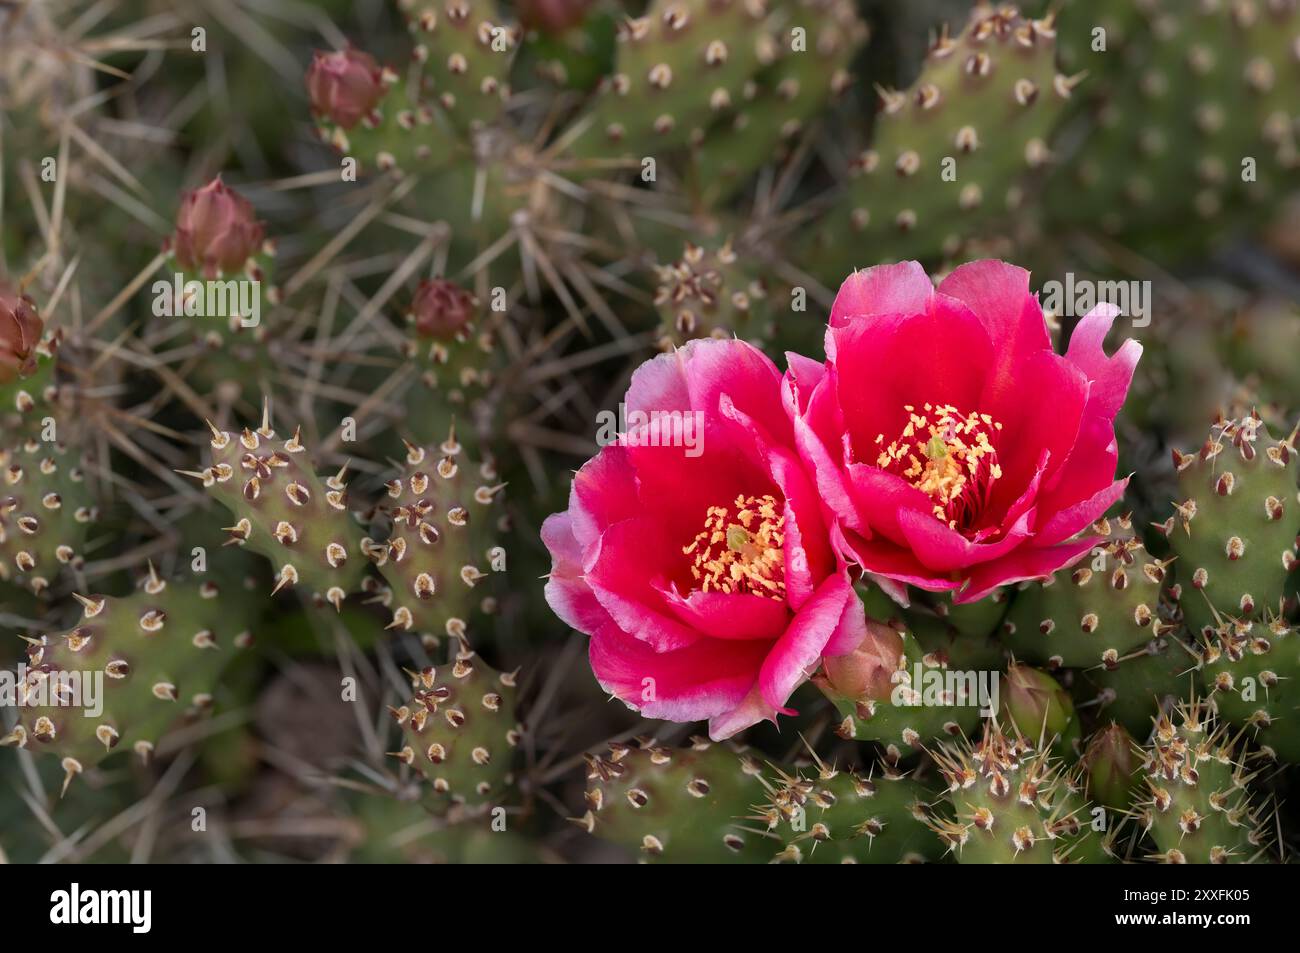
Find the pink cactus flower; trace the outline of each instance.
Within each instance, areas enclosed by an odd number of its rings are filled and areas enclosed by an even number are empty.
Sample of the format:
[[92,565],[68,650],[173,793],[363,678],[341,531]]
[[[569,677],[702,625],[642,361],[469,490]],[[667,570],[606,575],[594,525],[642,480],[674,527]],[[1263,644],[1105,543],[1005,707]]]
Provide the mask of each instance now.
[[373,112],[386,92],[382,69],[370,54],[350,48],[340,51],[330,52],[316,51],[306,76],[306,84],[312,111],[316,116],[329,120],[343,129],[351,129]]
[[936,287],[916,262],[870,268],[845,280],[834,303],[825,340],[826,364],[793,356],[785,382],[785,399],[794,421],[799,449],[814,470],[818,491],[834,514],[836,545],[905,605],[907,584],[931,591],[951,590],[958,603],[975,601],[1003,584],[1047,576],[1081,558],[1095,543],[1084,531],[1122,496],[1128,479],[1116,480],[1117,452],[1113,421],[1124,400],[1142,347],[1129,339],[1110,357],[1101,345],[1118,311],[1102,304],[1079,321],[1064,357],[1053,352],[1047,326],[1025,270],[987,259],[959,267]]
[[864,614],[844,562],[836,557],[815,485],[796,452],[793,427],[781,403],[781,374],[762,352],[738,340],[701,340],[647,362],[634,374],[625,400],[626,432],[583,466],[574,478],[568,510],[548,517],[541,533],[554,561],[546,590],[549,604],[566,623],[591,636],[589,654],[594,674],[604,689],[647,717],[683,722],[708,719],[710,736],[719,740],[782,712],[791,693],[827,656],[852,651],[866,635]]
[[264,233],[250,202],[238,193],[224,185],[219,176],[206,185],[184,195],[177,215],[175,232],[171,239],[170,246],[180,267],[187,272],[196,271],[209,278],[242,272],[249,258],[258,252],[262,244]]

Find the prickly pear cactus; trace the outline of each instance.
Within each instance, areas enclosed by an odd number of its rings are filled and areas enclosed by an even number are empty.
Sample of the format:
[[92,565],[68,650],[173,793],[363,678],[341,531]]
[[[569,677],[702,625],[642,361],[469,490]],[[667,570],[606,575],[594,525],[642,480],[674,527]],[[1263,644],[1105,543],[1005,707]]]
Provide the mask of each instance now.
[[685,748],[664,747],[654,739],[641,738],[633,744],[612,743],[606,756],[587,755],[586,812],[575,821],[586,831],[636,853],[643,861],[718,863],[769,862],[782,844],[768,828],[776,824],[775,810],[766,806],[765,767],[756,755],[698,738]]
[[992,719],[985,726],[981,740],[973,744],[945,745],[934,754],[948,789],[946,812],[940,808],[930,826],[959,863],[1035,863],[1106,862],[1110,857],[1099,833],[1090,826],[1092,818],[1079,779],[1019,735],[1009,735]]
[[941,653],[925,653],[912,633],[871,622],[869,635],[857,649],[848,655],[825,659],[822,671],[812,680],[834,704],[842,718],[834,732],[845,740],[873,740],[882,743],[891,764],[917,752],[934,740],[961,736],[973,728],[980,716],[981,700],[973,673],[951,672]]
[[211,427],[212,464],[200,473],[191,473],[232,513],[233,523],[227,528],[232,543],[249,547],[272,561],[276,576],[275,591],[303,583],[310,593],[338,609],[347,594],[358,589],[365,567],[361,528],[349,514],[346,497],[346,465],[331,477],[320,479],[298,432],[287,439],[279,438],[270,426],[269,411],[264,411],[262,423],[256,430],[245,429],[237,434]]
[[658,267],[659,284],[654,297],[662,318],[661,346],[666,349],[697,337],[728,337],[733,335],[759,341],[772,337],[773,329],[769,291],[761,277],[748,271],[741,262],[729,239],[719,247],[712,249],[688,243],[679,262]]
[[1059,572],[1048,582],[1025,582],[1015,596],[1000,637],[1021,658],[1051,667],[1082,667],[1111,664],[1173,627],[1161,614],[1162,593],[1172,582],[1171,561],[1149,558],[1141,541],[1129,534],[1132,525],[1126,519],[1117,532],[1103,522],[1104,535],[1090,559],[1072,569]]
[[98,515],[86,489],[84,475],[65,446],[28,440],[19,448],[0,451],[0,524],[0,579],[18,582],[37,592],[49,588],[65,567],[78,570],[84,562],[82,551],[87,531]]
[[703,142],[707,128],[726,110],[743,101],[746,83],[762,68],[777,58],[777,41],[772,32],[767,4],[760,0],[655,0],[641,17],[626,19],[619,27],[615,72],[601,81],[590,115],[584,117],[571,151],[588,163],[640,163],[642,159]]
[[1263,809],[1253,803],[1249,786],[1255,775],[1246,765],[1243,753],[1200,701],[1181,704],[1174,717],[1162,716],[1157,723],[1142,769],[1150,797],[1141,805],[1139,819],[1157,848],[1150,858],[1165,863],[1250,863],[1266,858],[1269,833],[1263,822]]
[[83,610],[79,624],[64,632],[44,634],[28,640],[25,676],[19,683],[19,722],[3,740],[7,744],[59,756],[66,775],[64,790],[75,776],[96,765],[120,746],[148,761],[165,732],[174,725],[211,710],[218,677],[225,664],[251,642],[251,633],[243,627],[245,614],[211,582],[167,582],[151,570],[138,591],[128,597],[77,596]]
[[1295,686],[1300,676],[1300,641],[1295,634],[1295,627],[1284,618],[1276,617],[1267,620],[1251,621],[1226,620],[1211,633],[1204,634],[1201,648],[1202,676],[1207,694],[1206,699],[1220,718],[1231,725],[1243,728],[1268,756],[1290,763],[1300,760],[1300,732],[1295,725],[1300,707]]
[[1160,526],[1178,560],[1182,611],[1192,632],[1216,629],[1224,619],[1259,619],[1264,612],[1279,612],[1288,575],[1297,566],[1296,539],[1300,524],[1300,495],[1296,489],[1300,464],[1295,445],[1295,432],[1283,440],[1273,440],[1258,417],[1247,417],[1217,424],[1197,454],[1173,453],[1179,476],[1179,497],[1173,514]]
[[468,619],[481,608],[492,612],[493,600],[486,592],[489,573],[504,570],[505,550],[496,542],[506,518],[499,503],[504,489],[490,463],[475,465],[463,456],[453,434],[439,447],[427,449],[409,443],[402,475],[386,484],[392,531],[386,543],[369,543],[367,548],[389,586],[382,599],[392,612],[390,628],[465,637]]
[[[1252,0],[1230,3],[1185,3],[1157,0],[1099,14],[1094,3],[1071,3],[1061,16],[1072,34],[1072,67],[1094,75],[1095,123],[1070,162],[1061,164],[1048,192],[1049,208],[1061,220],[1098,219],[1102,229],[1115,235],[1138,236],[1153,246],[1182,250],[1220,242],[1247,209],[1269,203],[1287,181],[1294,183],[1298,167],[1295,133],[1296,104],[1285,92],[1300,76],[1292,47],[1300,29],[1300,13],[1294,0]],[[1118,30],[1097,37],[1093,32],[1102,20]],[[1091,196],[1088,204],[1076,201],[1081,187]]]
[[516,718],[517,672],[496,672],[460,641],[452,659],[445,665],[423,669],[411,677],[415,692],[409,702],[391,711],[402,731],[403,747],[393,756],[424,775],[432,789],[425,802],[442,812],[454,809],[477,811],[502,804],[513,778],[515,752],[524,731]]
[[711,205],[731,196],[765,162],[786,158],[825,106],[837,101],[851,85],[850,61],[869,38],[869,29],[858,16],[853,4],[844,0],[798,0],[788,6],[789,16],[772,48],[777,58],[742,87],[741,98],[734,102],[694,151],[694,172],[702,198]]
[[938,860],[944,849],[929,828],[930,808],[936,793],[884,762],[866,773],[837,770],[821,761],[813,771],[780,776],[771,793],[769,803],[780,819],[777,831],[788,839],[786,845],[775,857],[780,862],[811,863],[919,863]]
[[1012,6],[976,6],[966,27],[955,37],[942,30],[935,38],[917,82],[906,91],[884,90],[872,145],[855,160],[843,199],[828,217],[809,255],[820,273],[840,275],[864,263],[861,247],[887,249],[890,260],[955,255],[965,241],[1020,206],[1026,175],[1046,165],[1052,155],[1047,138],[1070,97],[1075,81],[1056,72],[1054,27],[1050,19],[1027,20]]

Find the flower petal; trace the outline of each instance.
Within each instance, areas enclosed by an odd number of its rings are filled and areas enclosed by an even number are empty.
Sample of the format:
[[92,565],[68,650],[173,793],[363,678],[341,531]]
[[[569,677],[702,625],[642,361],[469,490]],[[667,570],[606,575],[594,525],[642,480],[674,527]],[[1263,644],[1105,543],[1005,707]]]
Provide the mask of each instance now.
[[555,513],[544,521],[540,535],[551,554],[553,563],[545,588],[545,596],[552,610],[570,627],[588,635],[609,622],[609,617],[585,581],[582,571],[582,551],[573,534],[570,513]]
[[1095,538],[1087,538],[1045,547],[1021,546],[1001,559],[975,567],[969,576],[968,584],[953,599],[954,604],[964,604],[979,600],[1000,586],[1025,580],[1049,578],[1053,573],[1074,563],[1086,555],[1099,541]]
[[879,265],[855,272],[843,282],[832,305],[829,322],[832,327],[842,327],[855,318],[881,314],[917,314],[927,312],[934,287],[923,267],[916,260],[892,264]]
[[589,658],[593,671],[601,687],[647,717],[686,722],[712,718],[735,709],[755,685],[769,643],[759,641],[703,639],[687,648],[657,654],[645,642],[631,637],[612,624],[603,627],[594,634],[589,645]]
[[1090,413],[1112,418],[1118,413],[1125,399],[1134,371],[1142,353],[1142,345],[1134,339],[1127,339],[1112,357],[1106,356],[1103,345],[1105,338],[1119,312],[1115,305],[1099,304],[1080,320],[1073,331],[1065,357],[1081,370],[1091,383],[1088,408]]
[[762,639],[773,641],[780,637],[790,621],[791,613],[784,601],[751,594],[695,591],[684,597],[674,590],[662,590],[664,597],[669,608],[681,622],[709,637],[721,639]]
[[797,686],[815,671],[826,645],[838,627],[844,613],[847,599],[857,600],[846,573],[839,573],[826,579],[794,618],[763,663],[759,678],[759,684],[764,701],[774,708],[780,709]]

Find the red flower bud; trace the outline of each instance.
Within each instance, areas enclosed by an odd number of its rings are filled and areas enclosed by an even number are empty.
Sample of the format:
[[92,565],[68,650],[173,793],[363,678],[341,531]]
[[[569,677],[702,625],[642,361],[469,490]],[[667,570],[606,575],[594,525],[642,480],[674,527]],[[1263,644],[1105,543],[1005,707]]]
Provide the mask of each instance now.
[[306,84],[313,113],[319,117],[327,118],[344,129],[350,129],[373,111],[386,92],[382,77],[382,71],[374,58],[366,53],[352,49],[327,53],[317,50],[306,76]]
[[176,221],[176,231],[172,239],[172,249],[181,268],[187,271],[199,270],[209,279],[223,273],[241,272],[249,258],[259,250],[264,236],[262,226],[256,221],[252,205],[242,196],[228,187],[218,178],[183,197]]
[[19,377],[26,376],[36,369],[36,348],[42,336],[43,325],[32,300],[10,285],[0,281],[0,384],[7,383]]
[[582,22],[591,4],[591,0],[520,0],[516,5],[517,15],[524,26],[531,29],[537,29],[545,33],[560,34]]
[[477,311],[477,301],[469,291],[446,279],[422,280],[416,291],[409,314],[410,319],[414,321],[417,334],[422,337],[449,340],[463,332],[471,323]]

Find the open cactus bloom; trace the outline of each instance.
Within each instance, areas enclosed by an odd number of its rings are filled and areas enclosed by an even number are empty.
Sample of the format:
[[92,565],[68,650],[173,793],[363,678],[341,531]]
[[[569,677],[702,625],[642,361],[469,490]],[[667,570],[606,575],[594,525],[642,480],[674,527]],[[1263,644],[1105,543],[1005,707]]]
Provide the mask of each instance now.
[[567,623],[591,636],[590,664],[604,689],[647,716],[683,722],[709,718],[712,737],[722,739],[782,711],[791,692],[827,656],[851,651],[865,636],[864,615],[843,560],[838,559],[809,473],[798,460],[791,421],[780,404],[780,373],[760,351],[740,341],[701,340],[647,362],[634,374],[626,400],[630,422],[645,417],[581,468],[574,480],[568,511],[550,516],[541,531],[554,561],[546,592],[551,606]]
[[1029,289],[1029,273],[1000,261],[978,261],[957,268],[935,288],[920,265],[914,262],[870,268],[846,279],[834,303],[825,340],[825,364],[792,355],[784,389],[801,452],[834,519],[839,546],[904,604],[907,584],[934,591],[955,591],[955,602],[972,602],[1007,583],[1046,577],[1085,555],[1096,542],[1083,532],[1121,497],[1128,480],[1115,478],[1118,452],[1113,427],[1142,348],[1130,340],[1108,357],[1101,345],[1118,311],[1101,304],[1080,320],[1064,357],[1053,352],[1043,311]]
[[[783,710],[790,692],[829,657],[828,670],[857,670],[855,649],[867,638],[862,609],[848,582],[858,566],[905,604],[908,585],[955,593],[956,602],[976,601],[1002,584],[1049,575],[1085,555],[1096,543],[1085,531],[1120,497],[1127,481],[1115,479],[1117,452],[1113,426],[1141,349],[1129,341],[1111,358],[1101,347],[1117,311],[1104,305],[1082,318],[1065,357],[1052,352],[1046,321],[1024,270],[992,260],[960,267],[936,288],[916,262],[875,268],[850,276],[835,301],[826,335],[826,363],[791,354],[784,380],[760,352],[738,341],[697,341],[640,367],[625,402],[646,419],[578,471],[568,510],[547,520],[542,533],[554,559],[547,596],[560,617],[592,636],[591,665],[604,688],[647,715],[681,721],[709,718],[711,735],[719,739]],[[666,420],[700,418],[697,447],[669,439]]]

